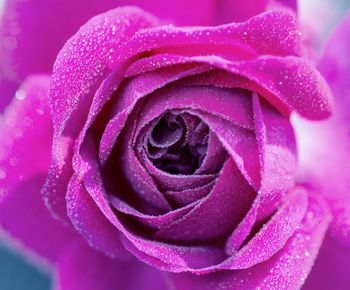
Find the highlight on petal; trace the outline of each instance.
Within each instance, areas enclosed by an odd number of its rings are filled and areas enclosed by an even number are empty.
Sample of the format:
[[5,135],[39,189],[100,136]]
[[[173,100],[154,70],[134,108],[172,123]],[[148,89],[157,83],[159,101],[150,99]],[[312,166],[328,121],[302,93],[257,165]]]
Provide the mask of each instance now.
[[40,191],[45,179],[49,165],[51,146],[51,138],[53,131],[50,117],[48,101],[48,92],[50,81],[49,75],[35,75],[27,78],[17,92],[15,97],[2,116],[0,127],[0,221],[1,229],[5,236],[10,236],[10,245],[20,245],[20,251],[32,253],[52,264],[56,261],[65,246],[75,234],[52,218],[41,197]]

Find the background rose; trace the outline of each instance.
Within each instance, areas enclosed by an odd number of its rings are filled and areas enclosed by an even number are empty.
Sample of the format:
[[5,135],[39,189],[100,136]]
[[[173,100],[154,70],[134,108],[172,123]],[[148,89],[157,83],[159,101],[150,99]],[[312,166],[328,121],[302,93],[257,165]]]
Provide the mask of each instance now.
[[[69,146],[69,142],[66,142],[67,141],[69,141],[69,139],[68,139],[63,140],[65,141],[63,144],[67,145],[68,144]],[[237,280],[237,276],[235,274],[235,280]],[[254,275],[254,279],[256,277],[258,277],[258,275]],[[231,282],[233,281],[229,282],[232,284],[233,283],[237,283],[235,282]],[[187,283],[189,282],[187,282],[186,281],[186,285],[190,285],[188,284]],[[61,147],[60,147],[62,150],[62,146],[61,146],[62,144],[60,144]],[[205,284],[208,285],[213,285],[211,284]],[[18,95],[21,97],[21,94]],[[305,273],[302,274],[305,275]],[[196,285],[198,286],[199,285],[201,284]],[[23,92],[26,90],[22,91]],[[210,277],[212,276],[207,276]],[[181,279],[180,282],[181,284]],[[226,283],[228,283],[227,281]],[[39,111],[40,111],[40,110],[39,109]],[[63,149],[64,149],[64,148],[63,147]],[[287,248],[287,250],[288,250],[288,249]],[[299,248],[299,250],[300,250],[300,249]],[[310,254],[310,253],[309,252],[309,254]],[[260,268],[260,270],[261,270],[261,269]],[[192,278],[191,277],[191,279],[192,279]],[[209,279],[210,279],[210,278],[209,277]],[[221,280],[222,282],[222,279]],[[243,279],[243,281],[244,281],[244,280]],[[260,282],[261,282],[261,281],[260,280]],[[254,282],[253,281],[253,283],[254,283]],[[265,283],[266,283],[266,282],[265,281]],[[201,286],[199,286],[199,287],[200,287]]]

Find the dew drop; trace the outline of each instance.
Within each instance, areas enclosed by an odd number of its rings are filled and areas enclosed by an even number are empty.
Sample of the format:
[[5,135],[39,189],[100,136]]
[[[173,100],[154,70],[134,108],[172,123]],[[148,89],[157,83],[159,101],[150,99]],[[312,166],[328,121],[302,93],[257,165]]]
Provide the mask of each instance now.
[[17,90],[15,94],[15,98],[18,100],[22,100],[25,99],[26,95],[25,91],[21,89]]

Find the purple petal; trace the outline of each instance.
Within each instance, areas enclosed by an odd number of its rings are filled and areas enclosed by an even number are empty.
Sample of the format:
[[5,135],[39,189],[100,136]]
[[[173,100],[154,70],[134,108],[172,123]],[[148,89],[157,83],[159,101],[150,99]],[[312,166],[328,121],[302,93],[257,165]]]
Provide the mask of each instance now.
[[288,240],[294,233],[297,229],[306,212],[307,206],[307,192],[301,188],[296,188],[288,196],[287,200],[283,203],[281,207],[250,241],[230,257],[221,267],[223,269],[246,269],[258,264],[269,259],[278,251],[283,248]]
[[255,193],[250,187],[240,174],[233,160],[229,159],[224,166],[210,194],[199,203],[192,211],[173,223],[163,228],[156,233],[156,237],[166,240],[177,241],[207,241],[211,239],[216,238],[228,233],[231,229],[235,227],[244,216],[248,210]]
[[271,6],[274,8],[284,8],[281,4],[292,9],[297,10],[297,0],[255,0],[251,1],[243,2],[239,0],[224,0],[222,1],[217,1],[217,24],[232,22],[244,21],[245,20],[263,12]]
[[250,59],[263,54],[284,56],[289,55],[295,56],[300,54],[300,36],[298,33],[294,15],[285,11],[273,11],[261,14],[242,23],[235,23],[214,27],[191,27],[180,28],[169,26],[162,26],[154,28],[146,29],[137,33],[115,54],[111,63],[112,67],[119,65],[120,61],[128,59],[145,51],[153,51],[158,54],[165,53],[171,53],[181,55],[223,55],[232,60]]
[[314,262],[330,220],[330,216],[328,211],[323,204],[312,198],[309,201],[308,211],[300,224],[300,227],[289,240],[282,250],[277,253],[268,260],[255,266],[245,270],[233,271],[225,271],[199,276],[191,274],[171,274],[174,289],[199,290],[218,290],[225,286],[228,289],[255,289],[259,288],[264,289],[296,289],[300,288],[308,274]]
[[261,102],[256,94],[253,94],[253,105],[255,118],[257,139],[258,143],[261,168],[261,185],[260,189],[261,197],[258,219],[263,219],[268,216],[274,211],[281,200],[294,185],[295,181],[296,163],[296,149],[294,133],[293,129],[288,119],[283,117],[273,108],[267,104]]
[[190,211],[199,201],[197,199],[194,203],[176,210],[174,210],[162,215],[148,215],[138,211],[132,207],[128,204],[117,198],[111,195],[110,201],[112,206],[120,212],[124,214],[132,217],[136,220],[144,225],[149,227],[158,229],[163,227],[177,220]]
[[260,184],[260,166],[258,156],[258,151],[256,139],[254,132],[235,125],[226,120],[214,117],[209,114],[201,113],[195,113],[203,119],[217,136],[227,151],[236,163],[241,173],[248,182],[254,189],[258,189]]
[[[125,247],[141,260],[145,262],[161,269],[176,271],[190,267],[198,267],[207,266],[222,260],[223,256],[222,251],[214,247],[207,247],[197,246],[189,247],[175,246],[143,238],[128,230],[123,226],[114,212],[113,212],[105,199],[106,193],[101,185],[101,181],[95,182],[96,178],[92,176],[96,173],[96,168],[92,168],[89,174],[86,178],[93,178],[90,183],[85,181],[90,192],[87,192],[84,186],[75,178],[76,185],[71,189],[75,188],[78,190],[69,191],[67,196],[68,208],[72,222],[80,233],[89,241],[90,245],[100,250],[108,255],[119,257],[122,253],[119,246],[119,233],[118,229],[127,237],[121,239]],[[98,231],[98,233],[91,235],[89,234]],[[93,194],[94,200],[89,194]]]
[[320,63],[320,68],[329,83],[334,95],[335,104],[333,115],[330,119],[322,123],[316,123],[308,122],[300,118],[295,119],[296,130],[300,160],[300,171],[299,176],[302,182],[311,183],[326,199],[332,207],[332,212],[334,217],[330,229],[330,233],[333,238],[341,242],[346,246],[350,246],[350,222],[349,218],[350,210],[350,188],[349,184],[350,174],[350,162],[349,155],[350,149],[349,124],[350,116],[349,112],[350,98],[349,92],[350,88],[350,62],[347,55],[350,47],[348,40],[350,36],[350,13],[345,18],[343,22],[334,33],[325,47],[323,56]]
[[[197,84],[236,88],[241,88],[257,92],[271,103],[283,114],[288,116],[294,110],[306,118],[314,120],[324,119],[329,117],[332,107],[332,100],[331,93],[327,84],[321,75],[312,65],[301,58],[290,56],[283,56],[261,55],[254,58],[249,58],[244,61],[231,60],[223,56],[215,51],[215,55],[203,55],[201,54],[193,56],[179,55],[172,55],[170,62],[157,62],[166,66],[178,64],[203,63],[231,73],[232,74],[218,74],[216,70],[204,79],[197,79]],[[153,60],[165,55],[160,55],[147,59],[142,59],[142,63],[134,62],[137,64],[146,65],[146,71],[154,69]],[[191,49],[195,51],[196,47]]]
[[349,282],[350,256],[350,251],[349,247],[345,247],[339,244],[338,242],[328,235],[327,234],[323,243],[311,272],[307,279],[305,284],[302,289],[305,290],[317,290],[340,289],[347,289]]
[[98,250],[111,257],[121,259],[125,259],[129,257],[128,253],[124,249],[120,241],[120,232],[110,223],[97,206],[79,179],[74,175],[71,179],[68,188],[66,197],[67,201],[67,213],[77,231],[86,239],[90,246]]
[[56,278],[56,289],[59,290],[106,290],[121,289],[125,290],[146,289],[162,290],[166,289],[165,276],[161,271],[152,268],[134,259],[132,261],[122,262],[112,259],[89,247],[84,240],[78,240],[70,244],[70,245],[63,254],[58,263]]
[[99,156],[102,164],[104,164],[108,158],[119,135],[126,122],[127,118],[139,100],[145,97],[155,91],[170,83],[193,74],[199,73],[206,69],[205,67],[191,65],[188,67],[178,66],[170,67],[172,68],[161,69],[147,73],[142,74],[133,78],[126,84],[124,89],[120,93],[114,105],[114,110],[115,114],[108,123],[101,139]]
[[66,219],[64,194],[66,190],[66,186],[72,173],[70,162],[72,153],[72,141],[82,128],[94,93],[109,71],[106,64],[112,51],[129,38],[138,30],[152,25],[155,20],[148,14],[137,8],[126,7],[113,10],[95,17],[86,23],[65,45],[57,57],[52,78],[52,83],[50,93],[50,99],[54,128],[54,135],[52,161],[48,178],[45,187],[44,194],[47,199],[52,211],[61,218]]
[[177,191],[165,191],[164,194],[168,200],[172,201],[176,206],[180,207],[184,207],[201,199],[209,194],[212,189],[215,182],[215,180],[205,185],[200,187]]
[[3,230],[14,239],[9,246],[22,245],[24,254],[32,252],[51,263],[55,263],[64,248],[75,234],[70,230],[52,218],[41,197],[40,191],[45,179],[49,165],[51,141],[53,131],[50,118],[48,99],[48,91],[50,83],[50,76],[30,76],[18,90],[14,99],[2,116],[0,134],[0,223]]

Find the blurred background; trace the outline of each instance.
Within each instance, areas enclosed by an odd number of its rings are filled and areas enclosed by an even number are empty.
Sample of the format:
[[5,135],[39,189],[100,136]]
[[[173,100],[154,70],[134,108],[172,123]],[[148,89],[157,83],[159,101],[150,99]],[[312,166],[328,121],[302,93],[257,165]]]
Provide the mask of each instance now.
[[[0,240],[0,290],[44,290],[51,289],[52,283],[52,279],[50,273],[46,272],[32,264],[13,249],[10,245],[6,245]],[[300,24],[308,28],[308,32],[315,38],[312,40],[316,48],[321,47],[323,42],[346,13],[350,7],[350,0],[298,0],[299,12]],[[1,23],[1,17],[7,0],[0,0],[0,25]],[[43,0],[46,4],[51,0]],[[23,2],[31,0],[19,0]],[[118,0],[116,0],[116,7],[118,4]]]

